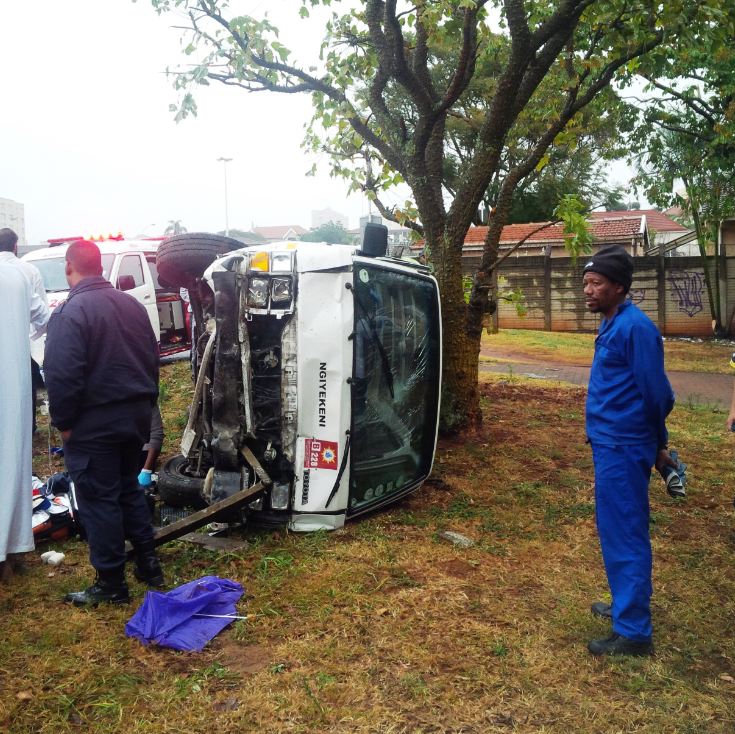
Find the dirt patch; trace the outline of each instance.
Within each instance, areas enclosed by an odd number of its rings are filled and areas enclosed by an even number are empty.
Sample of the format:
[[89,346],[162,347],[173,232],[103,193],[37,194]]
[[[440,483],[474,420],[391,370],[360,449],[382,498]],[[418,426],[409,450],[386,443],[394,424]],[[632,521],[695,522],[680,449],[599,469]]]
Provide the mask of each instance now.
[[439,563],[436,564],[436,568],[441,571],[450,576],[461,579],[465,579],[475,571],[475,570],[471,564],[459,559],[453,559],[448,561]]
[[234,640],[223,638],[220,642],[219,650],[217,652],[217,660],[231,671],[243,675],[251,675],[267,668],[272,662],[271,652],[267,647],[260,645],[243,645]]
[[692,537],[693,531],[690,520],[687,516],[686,518],[676,519],[671,525],[668,532],[668,536],[670,540],[677,542],[689,541]]

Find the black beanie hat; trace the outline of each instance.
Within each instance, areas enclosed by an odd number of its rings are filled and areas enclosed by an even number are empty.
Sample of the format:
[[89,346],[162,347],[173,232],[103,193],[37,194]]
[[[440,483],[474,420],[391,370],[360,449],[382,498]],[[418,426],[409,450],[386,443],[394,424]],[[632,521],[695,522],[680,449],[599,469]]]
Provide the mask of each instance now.
[[610,245],[602,248],[591,257],[584,267],[583,273],[592,272],[598,273],[624,286],[626,292],[631,288],[633,273],[633,258],[624,248],[618,245]]

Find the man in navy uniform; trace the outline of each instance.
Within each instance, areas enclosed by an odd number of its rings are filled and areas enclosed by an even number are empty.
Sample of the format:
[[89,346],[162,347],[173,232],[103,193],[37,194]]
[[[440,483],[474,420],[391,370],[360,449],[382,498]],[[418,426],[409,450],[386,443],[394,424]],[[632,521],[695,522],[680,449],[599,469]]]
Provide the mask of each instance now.
[[587,647],[592,654],[650,655],[653,651],[650,600],[652,592],[652,557],[649,530],[648,486],[652,467],[676,466],[667,449],[668,436],[665,421],[674,404],[673,392],[664,370],[663,343],[658,330],[648,317],[627,298],[633,275],[633,259],[621,246],[608,246],[600,249],[585,265],[583,279],[586,304],[590,312],[602,314],[590,377],[586,409],[586,429],[594,459],[596,518],[603,559],[612,598],[611,606],[599,601],[592,605],[592,613],[612,619],[612,633],[609,637],[591,641]]
[[62,434],[66,467],[75,485],[80,518],[88,536],[91,562],[98,576],[87,590],[68,594],[64,600],[78,606],[128,602],[129,596],[125,575],[125,538],[130,540],[136,552],[135,576],[153,586],[163,585],[163,574],[154,550],[153,529],[144,493],[137,482],[141,449],[150,434],[152,408],[158,397],[159,348],[145,308],[131,296],[116,289],[102,276],[101,253],[94,243],[80,240],[70,245],[66,253],[66,277],[71,290],[66,301],[56,309],[49,322],[44,363],[51,422]]

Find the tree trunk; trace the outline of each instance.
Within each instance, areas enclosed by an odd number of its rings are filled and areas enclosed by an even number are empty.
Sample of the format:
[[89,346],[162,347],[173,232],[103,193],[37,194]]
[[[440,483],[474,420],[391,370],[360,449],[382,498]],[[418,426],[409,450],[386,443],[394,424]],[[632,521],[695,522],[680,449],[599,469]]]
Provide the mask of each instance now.
[[[702,262],[705,284],[707,292],[712,322],[713,335],[719,338],[727,335],[727,331],[723,324],[721,309],[719,273],[720,269],[720,256],[718,244],[718,222],[716,225],[704,219],[701,215],[702,208],[695,191],[686,177],[682,177],[690,206],[696,236]],[[710,267],[710,257],[707,251],[707,246],[710,240],[713,244],[712,267]]]
[[[696,201],[691,195],[689,187],[687,185],[687,192],[690,196],[691,205],[691,209],[695,232],[702,262],[704,278],[709,302],[710,313],[712,320],[713,332],[716,336],[718,332],[718,327],[722,328],[719,322],[719,296],[715,294],[711,269],[709,266],[709,257],[707,253],[707,232],[705,224],[700,216]],[[717,252],[715,252],[714,258],[715,266],[717,263]],[[715,270],[715,281],[717,276]]]
[[728,335],[723,322],[721,284],[722,260],[719,243],[719,221],[713,220],[707,223],[708,237],[712,243],[713,257],[713,296],[715,300],[713,311],[713,332],[715,337],[719,338],[723,338]]
[[442,303],[443,347],[443,370],[440,431],[444,434],[453,433],[466,428],[474,430],[481,424],[482,417],[479,403],[478,372],[479,340],[472,340],[466,332],[466,316],[467,312],[462,285],[462,271],[461,252],[464,236],[451,236],[445,233],[431,249],[435,254],[435,275],[440,287]]

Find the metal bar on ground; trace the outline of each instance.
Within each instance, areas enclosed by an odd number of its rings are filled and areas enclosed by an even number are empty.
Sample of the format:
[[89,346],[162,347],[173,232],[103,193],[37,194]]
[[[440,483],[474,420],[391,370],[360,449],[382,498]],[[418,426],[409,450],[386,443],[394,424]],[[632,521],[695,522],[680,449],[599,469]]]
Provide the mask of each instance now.
[[158,546],[181,537],[186,534],[215,520],[222,512],[239,508],[253,496],[265,488],[264,482],[258,482],[252,486],[244,489],[212,505],[158,530],[154,537],[154,544]]

